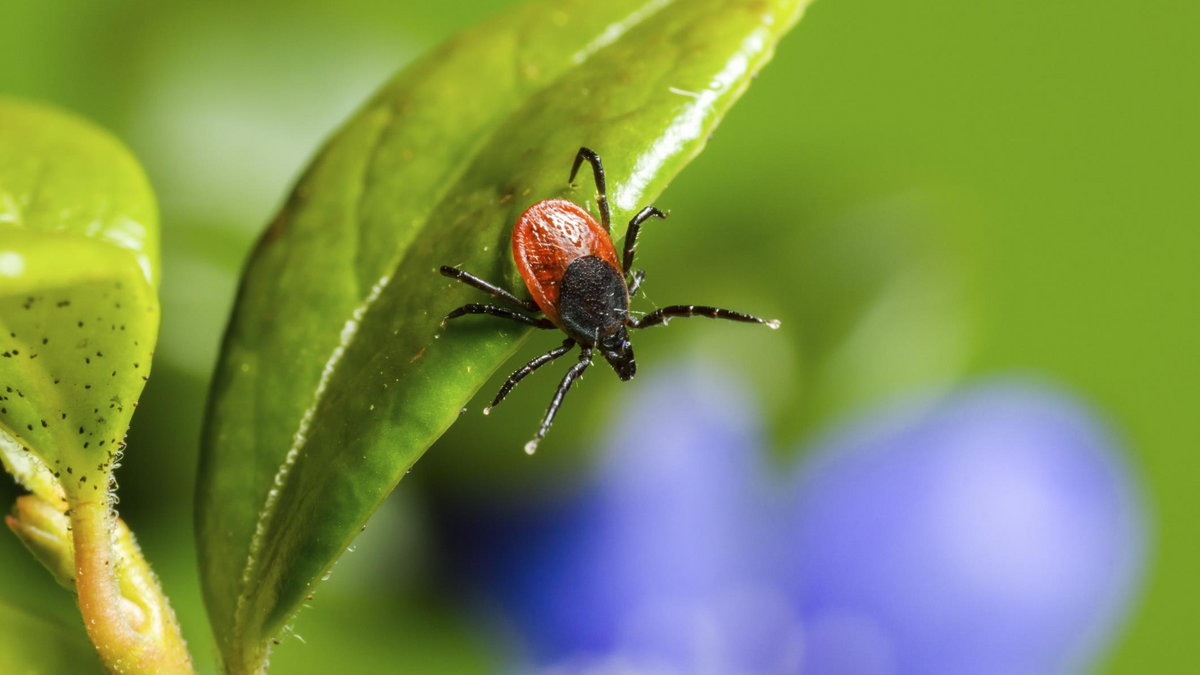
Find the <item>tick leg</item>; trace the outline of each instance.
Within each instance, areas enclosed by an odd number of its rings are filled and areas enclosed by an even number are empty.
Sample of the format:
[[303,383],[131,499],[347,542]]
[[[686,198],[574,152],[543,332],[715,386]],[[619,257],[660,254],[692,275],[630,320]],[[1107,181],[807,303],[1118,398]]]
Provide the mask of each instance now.
[[561,346],[535,358],[513,373],[502,386],[491,404],[483,409],[483,414],[488,415],[493,407],[498,406],[521,380],[539,368],[553,361],[562,356],[572,349],[576,343],[573,339],[567,338]]
[[568,182],[573,183],[577,173],[584,160],[588,161],[592,167],[598,195],[597,203],[600,211],[602,224],[606,232],[611,235],[611,223],[610,212],[606,194],[606,186],[605,173],[599,156],[593,151],[585,147],[581,147],[574,160]]
[[555,328],[554,324],[548,319],[530,317],[507,308],[484,304],[472,303],[458,308],[449,313],[442,321],[443,326],[448,320],[469,314],[487,314],[513,320],[543,329]]
[[706,306],[684,305],[674,305],[661,308],[649,313],[640,319],[632,322],[633,328],[645,328],[661,324],[666,324],[670,318],[699,316],[716,319],[723,319],[742,322],[762,324],[776,330],[780,324],[778,320],[766,320],[750,315],[725,309]]
[[642,282],[643,282],[645,275],[645,270],[641,269],[633,271],[632,280],[629,287],[629,292],[630,296],[635,295],[639,289]]
[[640,229],[640,225],[651,217],[664,219],[668,216],[653,206],[646,206],[630,220],[624,242],[624,249],[622,261],[624,273],[628,274],[632,265],[638,236]]
[[592,348],[584,347],[581,351],[578,363],[569,370],[559,385],[536,435],[524,447],[526,453],[532,455],[552,424],[559,408],[566,394],[573,383],[592,363]]
[[443,265],[440,269],[440,274],[454,279],[504,300],[531,311],[540,312],[540,308],[532,301],[520,299],[511,293],[469,273],[458,268]]

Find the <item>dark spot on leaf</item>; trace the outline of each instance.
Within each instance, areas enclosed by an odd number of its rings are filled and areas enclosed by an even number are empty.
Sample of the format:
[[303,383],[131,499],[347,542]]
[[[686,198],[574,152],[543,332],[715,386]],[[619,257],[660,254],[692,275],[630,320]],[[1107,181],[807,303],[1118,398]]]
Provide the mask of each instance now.
[[80,426],[78,430],[78,432],[81,436],[83,434],[85,430],[84,427]]
[[66,469],[68,474],[73,474],[73,469],[71,466],[67,466]]

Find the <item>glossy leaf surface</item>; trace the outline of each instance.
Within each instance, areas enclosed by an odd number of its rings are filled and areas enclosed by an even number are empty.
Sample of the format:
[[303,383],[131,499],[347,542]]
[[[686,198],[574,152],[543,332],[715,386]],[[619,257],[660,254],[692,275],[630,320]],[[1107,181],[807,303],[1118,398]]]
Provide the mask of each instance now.
[[228,669],[239,673],[260,667],[270,638],[281,629],[403,474],[456,418],[461,407],[515,348],[525,331],[489,322],[438,325],[447,310],[478,298],[478,294],[437,274],[438,266],[449,263],[520,289],[509,251],[509,234],[519,212],[538,200],[564,196],[594,209],[594,193],[586,176],[575,190],[565,184],[571,161],[580,145],[594,148],[605,159],[615,220],[621,222],[654,197],[702,147],[715,126],[808,3],[799,0],[662,2],[528,2],[460,36],[398,75],[331,140],[314,161],[250,259],[211,395],[198,496],[198,532],[206,599]]
[[40,497],[61,503],[64,496],[87,500],[102,497],[138,398],[148,375],[158,327],[157,277],[158,241],[156,206],[147,179],[135,159],[109,134],[78,118],[49,108],[0,99],[0,455],[9,471]]

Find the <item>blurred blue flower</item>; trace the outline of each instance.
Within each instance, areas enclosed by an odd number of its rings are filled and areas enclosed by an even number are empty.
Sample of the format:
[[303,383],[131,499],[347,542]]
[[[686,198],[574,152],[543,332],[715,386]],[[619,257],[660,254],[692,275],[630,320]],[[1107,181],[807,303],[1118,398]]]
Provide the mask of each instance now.
[[1142,546],[1140,512],[1129,478],[1101,424],[1067,396],[1031,384],[991,383],[921,407],[909,402],[852,422],[817,444],[796,471],[769,465],[749,398],[726,377],[680,368],[650,383],[628,404],[590,485],[566,503],[482,510],[468,518],[470,532],[459,538],[460,558],[474,563],[468,571],[529,644],[525,672],[562,673],[763,674],[786,673],[1023,673],[1074,671],[1091,662],[1116,629],[1138,578]]
[[804,620],[806,670],[817,673],[1042,673],[1083,671],[1116,630],[1138,579],[1142,552],[1141,513],[1128,473],[1116,454],[1109,434],[1095,417],[1065,395],[1026,383],[1002,382],[978,386],[923,410],[894,410],[875,415],[831,436],[801,468],[787,540],[793,552],[788,582]]

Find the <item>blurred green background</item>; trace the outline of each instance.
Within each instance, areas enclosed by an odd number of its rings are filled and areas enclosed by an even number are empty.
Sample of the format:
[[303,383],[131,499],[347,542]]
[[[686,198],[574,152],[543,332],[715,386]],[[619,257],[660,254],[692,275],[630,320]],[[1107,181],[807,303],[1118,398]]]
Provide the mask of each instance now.
[[[1200,661],[1193,607],[1200,598],[1200,534],[1195,523],[1200,503],[1200,360],[1200,213],[1195,186],[1200,175],[1200,6],[1183,0],[1130,3],[823,0],[814,6],[700,157],[658,201],[673,218],[647,228],[638,251],[653,302],[703,301],[782,318],[786,329],[774,334],[709,324],[638,336],[642,370],[684,355],[741,367],[757,390],[779,448],[794,448],[824,423],[891,392],[937,387],[973,374],[1020,370],[1066,384],[1103,411],[1127,441],[1151,511],[1151,556],[1140,601],[1103,665],[1106,672],[1176,672]],[[202,672],[215,667],[196,576],[190,501],[205,392],[244,257],[294,179],[323,139],[393,71],[457,30],[505,6],[508,2],[396,3],[379,0],[164,3],[128,0],[9,0],[0,14],[0,93],[48,101],[84,115],[117,133],[145,164],[161,202],[163,229],[163,327],[153,375],[136,417],[121,479],[121,508],[167,588]],[[271,659],[278,672],[322,672],[352,663],[365,670],[484,673],[506,647],[500,630],[463,611],[451,592],[431,590],[439,575],[426,498],[492,493],[495,498],[570,488],[617,398],[640,385],[597,374],[574,395],[535,462],[519,451],[548,395],[548,376],[525,385],[491,418],[468,414],[427,456],[382,509]],[[8,535],[0,538],[0,602],[37,607],[72,626],[79,621],[71,601]],[[17,490],[2,480],[0,503],[10,503]],[[544,351],[550,342],[534,339],[527,351]]]

